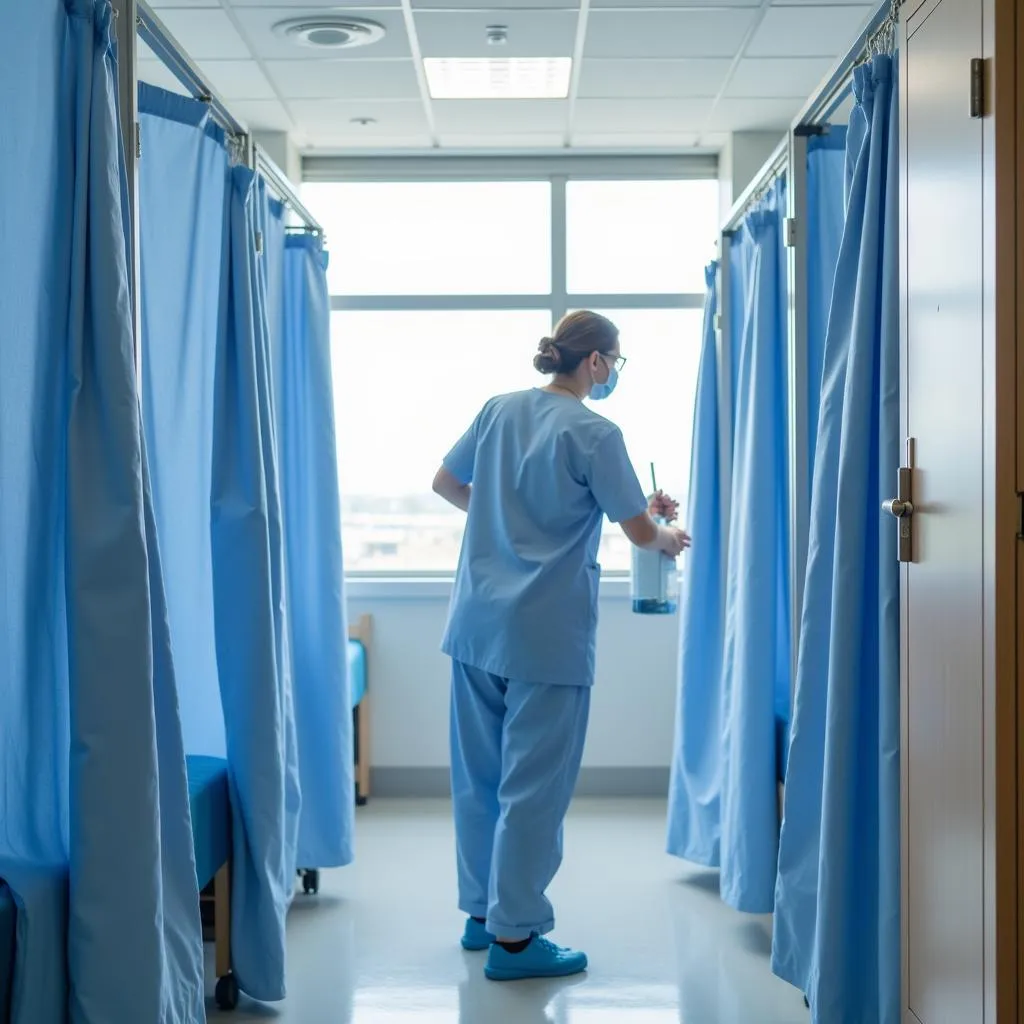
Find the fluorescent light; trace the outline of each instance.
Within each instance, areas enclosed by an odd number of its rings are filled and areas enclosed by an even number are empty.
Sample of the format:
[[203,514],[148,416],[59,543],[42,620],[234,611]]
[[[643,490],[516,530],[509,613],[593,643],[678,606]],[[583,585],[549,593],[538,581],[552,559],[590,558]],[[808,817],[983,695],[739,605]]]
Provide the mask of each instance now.
[[424,63],[430,94],[433,99],[564,99],[568,96],[573,58],[508,58],[498,59],[426,58]]

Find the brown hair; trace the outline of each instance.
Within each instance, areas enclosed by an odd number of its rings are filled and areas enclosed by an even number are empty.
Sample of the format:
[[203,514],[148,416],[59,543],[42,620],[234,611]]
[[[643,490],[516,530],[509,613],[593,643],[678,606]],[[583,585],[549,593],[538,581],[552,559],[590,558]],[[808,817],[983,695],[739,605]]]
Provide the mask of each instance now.
[[619,334],[618,328],[608,318],[591,311],[582,310],[568,314],[561,319],[551,337],[542,338],[538,346],[538,353],[534,356],[533,365],[541,374],[571,374],[594,351],[607,355],[614,350],[618,342]]

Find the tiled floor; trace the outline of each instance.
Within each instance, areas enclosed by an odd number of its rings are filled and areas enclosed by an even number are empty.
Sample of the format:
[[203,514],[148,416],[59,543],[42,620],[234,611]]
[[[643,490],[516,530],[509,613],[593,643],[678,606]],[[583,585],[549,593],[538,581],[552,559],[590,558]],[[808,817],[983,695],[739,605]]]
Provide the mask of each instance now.
[[489,983],[482,975],[483,954],[463,953],[458,944],[463,921],[455,906],[451,816],[446,801],[375,801],[358,813],[357,863],[348,869],[324,873],[319,897],[296,897],[289,920],[289,994],[285,1003],[263,1007],[244,1000],[234,1014],[219,1014],[210,1001],[210,1021],[279,1021],[283,1024],[806,1024],[808,1016],[799,993],[769,973],[770,920],[736,914],[718,901],[717,876],[663,855],[665,804],[657,801],[576,801],[567,826],[565,863],[550,892],[560,921],[552,939],[587,950],[592,964],[588,975],[562,982]]

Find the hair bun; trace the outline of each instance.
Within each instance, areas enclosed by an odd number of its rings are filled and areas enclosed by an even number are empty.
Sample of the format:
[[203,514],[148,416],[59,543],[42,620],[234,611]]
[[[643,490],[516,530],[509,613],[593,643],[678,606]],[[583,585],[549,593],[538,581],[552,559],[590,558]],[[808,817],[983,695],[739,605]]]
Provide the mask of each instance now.
[[561,353],[555,341],[549,337],[545,337],[538,343],[538,354],[534,357],[533,364],[536,370],[544,374],[551,374],[556,372],[562,362]]

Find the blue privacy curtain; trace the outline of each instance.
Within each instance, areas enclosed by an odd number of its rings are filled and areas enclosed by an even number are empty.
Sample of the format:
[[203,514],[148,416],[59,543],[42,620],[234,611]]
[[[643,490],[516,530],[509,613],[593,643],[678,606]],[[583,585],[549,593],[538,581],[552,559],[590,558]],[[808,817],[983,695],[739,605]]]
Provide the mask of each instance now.
[[723,899],[736,909],[758,913],[770,912],[773,902],[778,840],[777,780],[782,731],[777,725],[788,719],[790,680],[786,407],[786,313],[782,221],[785,215],[785,181],[779,178],[745,220],[737,243],[747,268],[746,300],[742,328],[735,400],[734,443],[722,687],[722,737],[721,890]]
[[676,735],[670,785],[667,851],[673,855],[705,865],[719,864],[722,765],[721,750],[721,673],[724,632],[724,544],[719,391],[719,373],[715,319],[718,303],[717,262],[706,268],[707,293],[705,298],[702,345],[695,401],[687,524],[697,542],[684,558],[680,611],[680,660],[681,684],[677,706]]
[[49,1],[10,7],[0,42],[0,83],[7,95],[31,95],[32,103],[7,109],[3,133],[0,277],[0,595],[0,771],[4,789],[0,868],[20,903],[13,1015],[17,1024],[57,1024],[66,1018],[85,1024],[195,1024],[203,1019],[201,936],[177,698],[136,387],[127,256],[126,184],[120,143],[111,6],[104,0]]
[[723,525],[722,458],[719,425],[719,369],[715,318],[718,308],[718,263],[711,263],[705,272],[707,291],[693,419],[693,432],[687,524],[697,542],[685,556],[680,612],[679,666],[682,679],[676,713],[676,736],[669,795],[669,853],[699,864],[719,864],[722,775],[721,741],[722,729],[721,686],[723,641],[725,633],[725,541]]
[[212,548],[217,660],[224,711],[234,819],[233,963],[241,988],[256,999],[277,1001],[285,996],[285,920],[294,885],[300,797],[290,661],[280,482],[273,417],[270,346],[264,276],[257,250],[257,189],[254,173],[236,166],[229,173],[229,253],[226,316],[217,348],[213,424]]
[[347,630],[330,347],[330,307],[326,277],[327,257],[317,237],[305,234],[289,236],[284,256],[283,329],[273,363],[282,480],[291,634],[293,686],[302,797],[297,862],[304,866],[331,867],[347,865],[353,860],[354,798],[352,715],[347,666]]
[[[785,209],[785,181],[778,179],[748,215],[730,244],[730,286],[733,298],[729,345],[733,355],[733,440],[730,514],[726,537],[717,536],[721,498],[716,492],[719,469],[706,423],[715,386],[701,378],[698,397],[699,431],[695,438],[693,487],[704,505],[694,507],[694,547],[687,573],[693,575],[682,619],[681,692],[669,822],[669,851],[721,871],[721,897],[737,909],[758,913],[772,910],[776,867],[778,824],[776,785],[789,708],[788,517],[786,423],[786,313],[782,225]],[[710,544],[705,562],[696,563],[698,548]],[[693,607],[703,601],[702,587],[709,587],[707,607]],[[728,570],[722,583],[723,552],[728,550]]]
[[170,629],[180,681],[180,698],[186,752],[224,757],[226,751],[215,638],[210,505],[213,446],[213,405],[216,346],[222,312],[227,233],[226,211],[228,160],[222,133],[210,123],[208,105],[143,84],[139,88],[139,110],[147,157],[139,167],[143,416],[151,462],[157,526],[163,552]]
[[[153,455],[157,518],[161,547],[171,568],[168,590],[170,629],[179,661],[187,752],[227,757],[233,810],[233,965],[241,989],[256,999],[284,999],[285,917],[293,888],[299,799],[290,669],[284,542],[271,385],[271,343],[267,296],[266,237],[256,183],[248,170],[230,166],[223,133],[209,122],[205,104],[147,87],[139,92],[147,156],[140,169],[141,224],[144,414]],[[278,282],[283,276],[284,226],[279,230]]]
[[824,1024],[897,1024],[900,1018],[899,831],[899,658],[898,573],[892,534],[879,509],[893,488],[899,459],[898,202],[898,97],[896,60],[882,55],[854,71],[855,101],[847,142],[847,218],[840,251],[826,345],[792,743],[781,842],[772,969],[808,993],[814,1021]]
[[807,382],[808,487],[812,482],[819,413],[826,333],[836,267],[845,219],[845,197],[846,127],[829,125],[823,134],[809,137],[807,148]]

